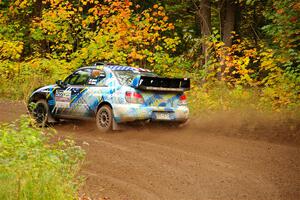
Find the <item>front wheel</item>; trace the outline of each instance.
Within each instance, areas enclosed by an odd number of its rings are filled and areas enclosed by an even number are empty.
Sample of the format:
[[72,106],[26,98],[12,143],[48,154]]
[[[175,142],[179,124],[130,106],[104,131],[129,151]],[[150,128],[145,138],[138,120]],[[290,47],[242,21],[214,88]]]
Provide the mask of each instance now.
[[44,127],[47,124],[49,115],[49,108],[47,102],[44,100],[38,100],[35,105],[35,108],[34,108],[32,113],[33,117],[35,120],[38,126]]
[[96,117],[96,124],[98,128],[101,132],[108,132],[112,130],[113,120],[113,116],[111,107],[107,105],[103,105],[97,112]]

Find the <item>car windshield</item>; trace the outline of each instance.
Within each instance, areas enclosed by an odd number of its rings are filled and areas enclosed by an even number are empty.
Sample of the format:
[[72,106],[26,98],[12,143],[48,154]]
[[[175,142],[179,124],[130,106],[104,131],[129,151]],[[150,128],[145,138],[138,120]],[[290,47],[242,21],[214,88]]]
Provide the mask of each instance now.
[[134,78],[138,75],[145,76],[157,77],[158,75],[154,74],[156,73],[148,72],[138,72],[126,70],[115,70],[114,73],[115,73],[117,78],[122,85],[130,85],[130,84]]

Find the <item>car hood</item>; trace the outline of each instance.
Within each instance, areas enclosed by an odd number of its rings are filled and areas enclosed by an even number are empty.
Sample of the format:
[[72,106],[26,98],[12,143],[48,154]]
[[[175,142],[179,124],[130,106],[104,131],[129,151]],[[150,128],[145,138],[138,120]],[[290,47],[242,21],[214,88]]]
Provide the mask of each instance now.
[[53,85],[49,85],[45,86],[35,89],[33,93],[32,94],[40,92],[50,92],[51,91],[56,87],[58,86],[55,84]]

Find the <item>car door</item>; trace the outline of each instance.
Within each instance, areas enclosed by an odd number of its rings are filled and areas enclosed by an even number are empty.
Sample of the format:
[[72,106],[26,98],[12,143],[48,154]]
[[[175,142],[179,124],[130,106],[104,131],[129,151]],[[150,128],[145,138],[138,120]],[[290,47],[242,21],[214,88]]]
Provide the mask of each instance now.
[[105,90],[106,92],[108,87],[109,86],[105,85],[105,81],[104,81],[106,76],[105,72],[101,69],[92,68],[90,72],[90,76],[87,82],[88,87],[87,91],[84,95],[85,102],[87,107],[87,109],[85,113],[85,116],[91,117],[95,117],[95,115],[97,111],[98,105],[103,101],[103,97],[105,94]]
[[91,73],[91,69],[82,69],[76,71],[68,77],[65,79],[64,84],[66,87],[62,88],[58,88],[55,92],[55,112],[57,115],[64,116],[70,118],[74,118],[83,117],[85,116],[83,114],[87,111],[88,107],[86,102],[84,98],[83,97],[85,92],[87,92],[88,87],[87,83],[89,79]]

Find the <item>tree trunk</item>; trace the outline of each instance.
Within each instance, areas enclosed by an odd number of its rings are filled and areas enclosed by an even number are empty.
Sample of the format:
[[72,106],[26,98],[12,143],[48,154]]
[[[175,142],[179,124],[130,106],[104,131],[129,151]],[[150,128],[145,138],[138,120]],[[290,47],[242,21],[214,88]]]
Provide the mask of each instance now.
[[[31,38],[29,38],[29,43],[30,53],[34,53],[38,52],[40,54],[44,56],[48,51],[49,54],[49,50],[47,41],[45,39],[43,40],[36,41]],[[41,0],[35,0],[32,6],[32,10],[33,10],[29,19],[26,20],[30,23],[32,22],[32,19],[38,20],[38,21],[42,19],[42,15],[43,7],[44,7],[42,2],[44,2]]]
[[226,6],[225,13],[226,11],[225,18],[225,19],[222,24],[223,29],[222,33],[223,37],[223,40],[226,46],[230,47],[232,44],[231,32],[235,30],[234,29],[235,25],[236,5],[234,0],[226,0]]
[[201,0],[197,12],[198,17],[199,15],[200,26],[201,34],[204,36],[210,35],[211,33],[211,4],[210,0]]
[[[201,35],[205,37],[210,35],[211,33],[211,1],[209,0],[201,0],[201,2],[197,6],[197,10],[196,15],[198,16],[195,18],[199,20],[199,22]],[[204,56],[204,62],[205,64],[208,60],[208,55],[207,48],[206,44],[203,43],[202,48],[202,53]]]
[[226,8],[226,0],[220,0],[218,1],[219,17],[219,24],[220,22],[219,29],[221,37],[222,38],[223,38],[223,34],[225,18],[226,11],[225,6]]
[[42,2],[44,1],[40,0],[36,0],[33,5],[33,8],[32,17],[41,17],[42,15],[43,4]]

